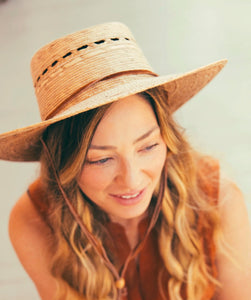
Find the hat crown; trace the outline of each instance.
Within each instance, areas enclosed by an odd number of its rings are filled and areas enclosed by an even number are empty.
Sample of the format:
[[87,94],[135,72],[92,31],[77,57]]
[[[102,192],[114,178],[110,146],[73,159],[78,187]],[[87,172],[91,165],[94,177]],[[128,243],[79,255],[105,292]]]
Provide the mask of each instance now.
[[58,39],[41,48],[33,57],[31,63],[31,71],[42,121],[32,125],[1,134],[0,139],[0,159],[19,161],[36,161],[40,159],[41,149],[40,137],[45,129],[52,124],[69,118],[86,111],[153,88],[158,90],[166,100],[171,112],[175,111],[208,84],[225,65],[228,60],[222,60],[184,74],[177,75],[157,76],[152,70],[137,44],[130,30],[124,25],[120,23],[106,23],[77,32]]
[[31,72],[41,116],[43,121],[55,115],[70,97],[77,93],[82,89],[92,85],[111,76],[135,72],[151,74],[152,70],[128,27],[121,23],[113,22],[91,27],[74,33],[58,39],[48,44],[36,52],[31,61]]

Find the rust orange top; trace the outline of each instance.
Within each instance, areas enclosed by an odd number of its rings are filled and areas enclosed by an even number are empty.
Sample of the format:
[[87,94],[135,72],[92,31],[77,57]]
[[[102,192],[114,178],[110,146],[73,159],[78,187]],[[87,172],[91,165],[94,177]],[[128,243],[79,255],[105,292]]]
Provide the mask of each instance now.
[[[153,228],[147,238],[142,249],[139,254],[137,261],[133,259],[129,264],[125,275],[125,279],[127,290],[127,296],[123,296],[123,300],[168,300],[169,298],[167,289],[164,288],[170,276],[164,268],[164,264],[159,252],[158,243],[158,233],[157,228]],[[104,246],[114,253],[117,260],[117,265],[122,266],[131,250],[124,229],[120,224],[109,222],[106,227],[110,234],[114,243],[108,243]],[[198,171],[198,181],[200,186],[211,201],[215,202],[218,198],[218,186],[209,184],[207,179],[211,173],[218,182],[219,172],[219,166],[217,161],[210,159],[203,159]],[[211,266],[213,270],[213,276],[217,277],[217,272],[215,262],[215,246],[212,239],[212,231],[203,229],[203,213],[199,215],[198,228],[201,232],[202,241],[207,264]],[[39,179],[30,185],[28,192],[33,203],[45,220],[48,212],[48,208],[46,204],[43,200],[43,191]],[[149,219],[145,218],[138,224],[139,235],[139,239],[142,240],[148,227]],[[215,290],[214,284],[208,282],[208,286],[201,300],[209,300],[213,297]],[[181,291],[182,298],[186,300],[186,285],[184,284]],[[161,271],[163,275],[160,281],[158,278]],[[164,299],[161,290],[165,293]]]

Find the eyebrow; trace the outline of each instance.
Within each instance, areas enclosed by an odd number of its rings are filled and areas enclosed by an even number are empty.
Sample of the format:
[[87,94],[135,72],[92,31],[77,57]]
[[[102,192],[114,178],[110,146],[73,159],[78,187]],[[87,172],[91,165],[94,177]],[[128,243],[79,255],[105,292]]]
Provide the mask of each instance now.
[[[155,130],[159,129],[159,126],[155,126],[141,136],[136,139],[133,143],[134,144],[138,143],[138,142],[143,140],[145,139],[152,134]],[[104,150],[109,150],[116,149],[117,147],[109,145],[90,145],[89,149]]]

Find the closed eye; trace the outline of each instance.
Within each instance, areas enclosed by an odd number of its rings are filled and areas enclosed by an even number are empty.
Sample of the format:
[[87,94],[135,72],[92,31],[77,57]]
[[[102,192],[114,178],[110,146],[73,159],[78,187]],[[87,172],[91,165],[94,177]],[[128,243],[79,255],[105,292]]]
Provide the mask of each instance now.
[[145,152],[149,151],[153,149],[159,145],[160,144],[157,143],[147,146],[140,150],[140,152]]
[[94,165],[102,165],[106,163],[113,158],[109,157],[106,157],[108,158],[104,158],[99,160],[91,161],[87,161],[88,164],[92,165],[96,164]]

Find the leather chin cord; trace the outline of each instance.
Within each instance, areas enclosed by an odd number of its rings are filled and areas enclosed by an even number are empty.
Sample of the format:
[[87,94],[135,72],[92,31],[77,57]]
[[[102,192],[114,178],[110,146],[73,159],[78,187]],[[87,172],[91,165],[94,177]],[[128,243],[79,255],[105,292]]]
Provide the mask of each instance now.
[[[59,189],[71,213],[91,244],[103,262],[111,272],[115,279],[115,283],[118,292],[117,296],[117,300],[122,300],[122,297],[127,294],[126,288],[126,284],[124,278],[128,265],[132,259],[134,259],[139,253],[143,247],[147,237],[152,229],[156,223],[160,212],[161,206],[161,201],[163,196],[165,184],[161,184],[159,193],[155,207],[150,222],[143,239],[137,244],[135,248],[131,250],[120,272],[117,270],[108,257],[106,252],[103,246],[97,241],[95,237],[87,228],[66,194],[63,188],[61,183],[56,169],[48,147],[41,137],[40,139],[50,164]],[[165,175],[167,173],[163,170]],[[164,179],[166,183],[166,178],[164,178]]]

